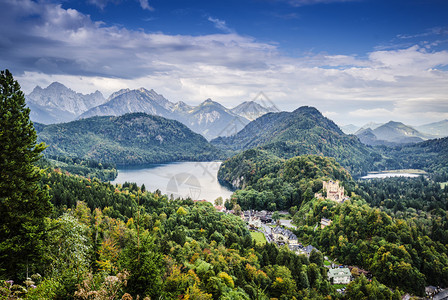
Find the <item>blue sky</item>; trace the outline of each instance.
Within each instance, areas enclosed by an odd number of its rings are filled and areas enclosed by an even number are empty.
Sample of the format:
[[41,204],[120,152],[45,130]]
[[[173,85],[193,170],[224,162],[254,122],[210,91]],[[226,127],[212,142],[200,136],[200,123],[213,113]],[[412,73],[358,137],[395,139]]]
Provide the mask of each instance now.
[[37,85],[44,87],[54,81],[58,81],[79,92],[88,93],[99,90],[106,96],[121,88],[152,88],[173,102],[181,100],[191,104],[197,104],[210,97],[230,108],[253,98],[261,91],[265,94],[282,110],[292,110],[302,105],[313,105],[339,124],[353,123],[361,125],[369,121],[384,122],[392,119],[412,124],[422,124],[448,118],[448,2],[444,0],[399,1],[363,0],[244,0],[237,1],[99,0],[61,1],[1,0],[0,5],[0,17],[3,22],[0,26],[0,66],[11,70],[27,94]]

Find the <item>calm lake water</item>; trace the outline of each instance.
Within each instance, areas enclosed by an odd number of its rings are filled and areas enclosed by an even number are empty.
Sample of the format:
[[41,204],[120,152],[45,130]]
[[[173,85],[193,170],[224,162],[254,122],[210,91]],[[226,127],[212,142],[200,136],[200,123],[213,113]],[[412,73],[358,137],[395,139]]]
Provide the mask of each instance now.
[[178,197],[185,198],[189,197],[195,200],[206,200],[212,202],[220,196],[224,199],[230,198],[232,191],[218,183],[217,175],[221,162],[179,162],[177,163],[172,163],[152,165],[143,167],[135,167],[118,169],[118,176],[112,183],[136,182],[139,186],[145,183],[146,190],[154,192],[158,188],[163,194],[172,195],[176,198]]
[[390,172],[392,173],[371,173],[365,176],[361,177],[361,179],[368,179],[379,178],[398,177],[412,177],[410,178],[422,176],[423,174],[402,173],[394,173]]

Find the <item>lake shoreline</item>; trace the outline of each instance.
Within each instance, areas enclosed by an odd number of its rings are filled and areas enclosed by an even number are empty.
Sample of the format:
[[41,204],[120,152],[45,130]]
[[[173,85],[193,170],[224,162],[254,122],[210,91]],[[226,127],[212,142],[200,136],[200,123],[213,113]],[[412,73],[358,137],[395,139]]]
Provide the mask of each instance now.
[[428,174],[426,171],[418,169],[401,169],[397,170],[392,170],[378,171],[370,172],[366,175],[358,178],[359,179],[380,179],[396,177],[401,177],[416,178],[422,176],[427,176]]
[[225,200],[230,197],[233,191],[219,182],[217,178],[217,174],[222,161],[189,161],[185,162],[176,162],[125,166],[118,168],[118,175],[110,184],[122,184],[126,182],[136,182],[140,187],[143,183],[148,191],[160,190],[161,192],[169,197],[178,198],[190,198],[194,200],[205,200],[213,203],[216,198],[221,197]]

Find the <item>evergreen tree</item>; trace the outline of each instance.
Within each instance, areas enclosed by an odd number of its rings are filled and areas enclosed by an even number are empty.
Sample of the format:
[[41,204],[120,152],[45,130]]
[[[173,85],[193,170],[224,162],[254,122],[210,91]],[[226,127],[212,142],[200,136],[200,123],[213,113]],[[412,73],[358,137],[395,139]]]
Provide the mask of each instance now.
[[0,279],[23,279],[27,274],[32,272],[41,259],[45,229],[44,217],[48,216],[51,212],[51,206],[47,191],[40,188],[38,184],[41,175],[40,170],[34,165],[40,157],[40,153],[45,149],[45,145],[36,143],[37,136],[32,122],[29,117],[30,109],[26,107],[24,95],[19,85],[10,72],[6,70],[0,72]]

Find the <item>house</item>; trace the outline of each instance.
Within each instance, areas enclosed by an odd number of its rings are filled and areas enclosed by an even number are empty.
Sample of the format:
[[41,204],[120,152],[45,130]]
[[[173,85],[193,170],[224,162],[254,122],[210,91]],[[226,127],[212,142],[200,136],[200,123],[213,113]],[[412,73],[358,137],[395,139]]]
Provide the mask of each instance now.
[[351,279],[351,274],[349,268],[336,268],[334,269],[330,269],[328,272],[328,280],[334,284],[349,284]]
[[321,218],[321,229],[325,228],[327,226],[331,225],[332,221],[332,220],[324,218]]
[[319,250],[311,245],[309,245],[305,247],[300,243],[296,244],[289,244],[288,246],[290,250],[294,252],[298,255],[306,255],[309,257],[311,253],[313,250],[318,251],[320,251]]
[[261,227],[261,222],[260,218],[253,216],[255,217],[249,217],[248,223],[250,227],[258,228]]
[[312,251],[314,250],[319,251],[319,250],[311,245],[307,245],[309,246],[304,247],[304,249],[303,249],[306,255],[309,257]]
[[278,226],[277,226],[273,229],[271,229],[274,240],[277,244],[279,244],[298,245],[298,240],[297,236],[287,229],[282,228],[284,227]]
[[329,180],[327,183],[327,181],[323,181],[323,189],[326,194],[327,194],[326,199],[329,199],[338,202],[343,202],[344,198],[344,187],[340,186],[340,182],[338,180],[336,181]]
[[260,218],[261,222],[265,224],[268,223],[272,223],[272,218],[267,216],[261,216]]

